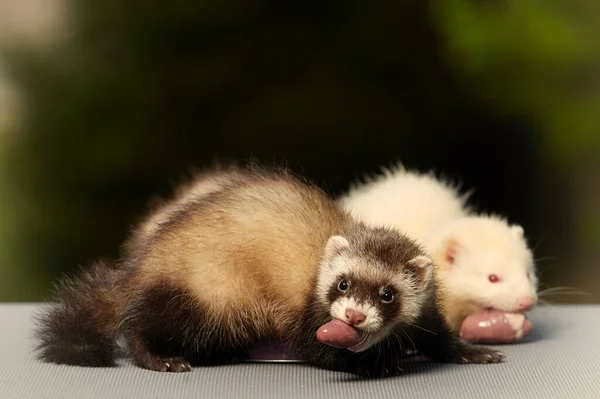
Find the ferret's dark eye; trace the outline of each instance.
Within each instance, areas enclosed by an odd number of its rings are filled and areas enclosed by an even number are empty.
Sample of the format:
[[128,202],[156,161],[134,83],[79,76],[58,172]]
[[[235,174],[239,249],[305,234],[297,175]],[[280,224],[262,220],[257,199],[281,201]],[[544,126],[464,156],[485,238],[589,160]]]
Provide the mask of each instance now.
[[389,290],[383,290],[383,291],[380,296],[382,302],[386,303],[390,303],[394,300],[394,296],[392,292]]
[[338,287],[338,289],[343,292],[347,291],[349,288],[349,284],[347,280],[343,279],[339,282]]
[[491,274],[488,276],[488,280],[492,283],[496,283],[500,281],[500,279],[497,275],[493,274]]
[[527,278],[530,279],[531,279],[531,272],[529,271],[527,271]]

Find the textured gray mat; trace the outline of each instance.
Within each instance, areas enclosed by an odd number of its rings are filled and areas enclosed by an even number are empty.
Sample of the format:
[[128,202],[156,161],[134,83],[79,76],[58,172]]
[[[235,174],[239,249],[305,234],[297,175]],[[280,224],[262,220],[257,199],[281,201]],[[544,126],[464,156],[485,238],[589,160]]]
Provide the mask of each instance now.
[[509,358],[505,363],[496,365],[422,365],[412,368],[410,375],[383,380],[363,381],[346,374],[319,370],[303,364],[248,364],[211,368],[197,368],[190,373],[178,374],[164,374],[143,370],[127,364],[111,369],[91,369],[38,363],[32,356],[32,314],[35,307],[30,305],[7,305],[0,305],[0,398],[178,398],[328,398],[362,399],[409,398],[600,398],[600,347],[596,338],[600,333],[600,306],[572,306],[540,307],[530,314],[536,328],[527,341],[518,345],[503,346]]

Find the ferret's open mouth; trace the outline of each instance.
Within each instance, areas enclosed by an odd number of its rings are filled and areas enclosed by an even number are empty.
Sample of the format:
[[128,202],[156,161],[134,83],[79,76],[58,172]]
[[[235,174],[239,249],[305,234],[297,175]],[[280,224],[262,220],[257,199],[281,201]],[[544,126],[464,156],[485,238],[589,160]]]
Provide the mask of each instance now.
[[354,352],[358,352],[365,349],[364,348],[368,345],[370,334],[367,333],[352,326],[339,319],[334,319],[320,327],[316,334],[318,341],[337,348],[346,348]]

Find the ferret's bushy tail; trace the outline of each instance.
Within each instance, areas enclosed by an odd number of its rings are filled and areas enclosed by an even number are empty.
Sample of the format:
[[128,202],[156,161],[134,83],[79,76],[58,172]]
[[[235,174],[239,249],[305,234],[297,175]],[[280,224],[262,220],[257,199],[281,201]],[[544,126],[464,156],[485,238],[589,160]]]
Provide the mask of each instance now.
[[121,272],[112,263],[97,262],[89,268],[73,276],[63,278],[55,288],[55,303],[36,316],[37,326],[35,333],[38,340],[38,358],[46,362],[94,367],[114,366],[118,348],[116,342],[118,327],[117,307],[122,295],[119,288]]

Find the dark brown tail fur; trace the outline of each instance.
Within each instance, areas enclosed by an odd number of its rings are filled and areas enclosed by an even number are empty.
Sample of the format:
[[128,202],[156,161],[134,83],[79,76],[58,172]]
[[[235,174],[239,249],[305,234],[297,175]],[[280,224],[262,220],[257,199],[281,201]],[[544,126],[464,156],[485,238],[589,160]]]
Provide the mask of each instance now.
[[36,316],[37,328],[35,333],[40,343],[37,348],[39,358],[47,362],[94,367],[114,366],[117,355],[117,346],[116,342],[118,321],[117,312],[120,296],[119,289],[122,271],[118,270],[112,263],[96,262],[93,266],[74,276],[66,277],[57,284],[54,298],[56,303]]

